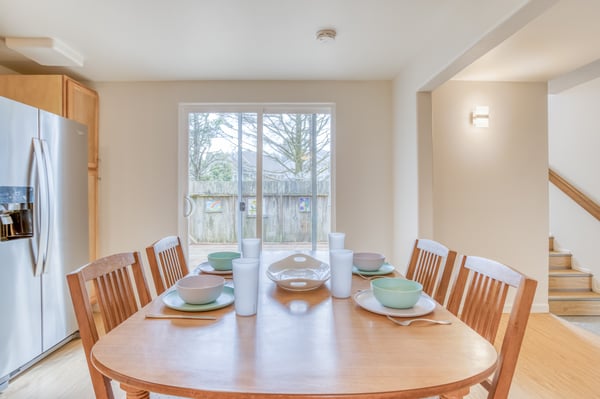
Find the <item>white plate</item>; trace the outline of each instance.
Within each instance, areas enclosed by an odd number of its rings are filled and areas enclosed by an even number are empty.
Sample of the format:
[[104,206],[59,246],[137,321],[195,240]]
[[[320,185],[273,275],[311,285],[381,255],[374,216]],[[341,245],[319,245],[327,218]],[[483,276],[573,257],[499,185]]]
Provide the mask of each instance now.
[[176,290],[172,290],[165,294],[162,298],[163,303],[169,308],[181,311],[196,312],[208,311],[222,308],[227,306],[234,302],[234,292],[232,287],[225,286],[222,293],[215,301],[205,304],[200,305],[188,304],[180,297]]
[[223,275],[228,275],[233,273],[232,270],[215,270],[208,262],[204,262],[199,265],[198,268],[201,272],[208,274]]
[[353,300],[361,307],[371,312],[383,315],[388,315],[398,317],[415,317],[425,315],[432,312],[436,308],[436,303],[431,298],[424,294],[423,293],[413,308],[403,309],[398,309],[386,307],[379,303],[373,294],[372,289],[357,292],[353,296]]
[[356,266],[353,266],[353,273],[367,276],[384,275],[392,273],[395,269],[396,268],[392,265],[388,263],[384,263],[379,269],[372,271],[366,271],[358,269]]
[[270,265],[266,272],[267,276],[281,288],[291,291],[307,291],[317,289],[327,281],[330,277],[330,270],[329,265],[307,255],[299,253],[287,257]]

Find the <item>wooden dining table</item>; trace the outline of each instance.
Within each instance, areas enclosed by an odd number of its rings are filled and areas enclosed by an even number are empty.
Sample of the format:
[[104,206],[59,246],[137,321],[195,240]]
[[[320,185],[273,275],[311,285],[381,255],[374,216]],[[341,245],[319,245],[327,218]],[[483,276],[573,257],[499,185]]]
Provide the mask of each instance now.
[[[495,372],[497,353],[493,346],[439,304],[425,317],[452,321],[450,325],[418,323],[406,327],[394,324],[384,316],[365,309],[350,298],[340,299],[331,297],[328,281],[318,288],[308,291],[289,291],[278,286],[266,276],[265,270],[273,262],[288,256],[289,252],[266,252],[262,254],[257,315],[251,316],[237,316],[233,305],[201,314],[215,316],[217,320],[146,319],[145,315],[151,313],[178,315],[191,314],[165,307],[161,295],[99,340],[92,349],[92,364],[104,375],[121,383],[126,391],[128,399],[148,397],[148,392],[195,398],[247,399],[262,398],[280,399],[319,398],[420,398],[444,394],[450,398],[461,397],[469,392],[469,387],[477,384]],[[352,279],[352,292],[369,289],[369,280],[356,275]],[[307,252],[308,255],[328,263],[328,252]]]

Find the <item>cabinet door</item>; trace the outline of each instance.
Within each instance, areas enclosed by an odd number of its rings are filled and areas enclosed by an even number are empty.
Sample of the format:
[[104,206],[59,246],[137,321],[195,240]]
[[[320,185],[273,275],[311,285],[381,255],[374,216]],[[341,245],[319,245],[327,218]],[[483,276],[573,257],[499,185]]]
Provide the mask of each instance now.
[[62,75],[21,75],[11,74],[9,75],[0,75],[0,95],[32,106],[38,108],[63,116],[63,79]]
[[96,260],[97,254],[97,237],[96,233],[97,229],[97,199],[98,177],[98,173],[97,169],[88,169],[88,211],[89,233],[89,253],[90,261]]
[[96,92],[79,84],[79,83],[66,77],[65,87],[66,93],[66,108],[65,116],[88,126],[88,168],[94,169],[97,168],[98,126],[98,96]]

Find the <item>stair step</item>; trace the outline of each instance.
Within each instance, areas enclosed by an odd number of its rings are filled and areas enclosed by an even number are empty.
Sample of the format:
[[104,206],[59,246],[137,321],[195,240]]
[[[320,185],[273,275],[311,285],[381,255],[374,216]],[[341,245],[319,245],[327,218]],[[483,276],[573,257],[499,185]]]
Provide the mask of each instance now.
[[592,275],[593,274],[572,269],[558,269],[549,271],[549,290],[555,290],[566,291],[570,290],[575,291],[587,291],[591,290],[592,285]]
[[574,292],[554,291],[550,291],[548,297],[550,312],[557,315],[564,316],[591,316],[600,315],[600,294],[592,291]]
[[549,265],[550,269],[558,269],[571,268],[572,263],[571,262],[572,258],[572,254],[570,252],[560,251],[551,251],[549,254]]

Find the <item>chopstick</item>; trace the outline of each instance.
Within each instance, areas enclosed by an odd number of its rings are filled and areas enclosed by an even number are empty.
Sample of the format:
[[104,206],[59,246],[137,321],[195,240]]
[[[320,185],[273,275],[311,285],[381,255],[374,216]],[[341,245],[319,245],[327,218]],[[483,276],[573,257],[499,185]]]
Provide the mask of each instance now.
[[145,318],[150,319],[186,319],[209,320],[217,320],[217,317],[211,316],[188,315],[176,315],[154,314],[147,314],[146,313]]

